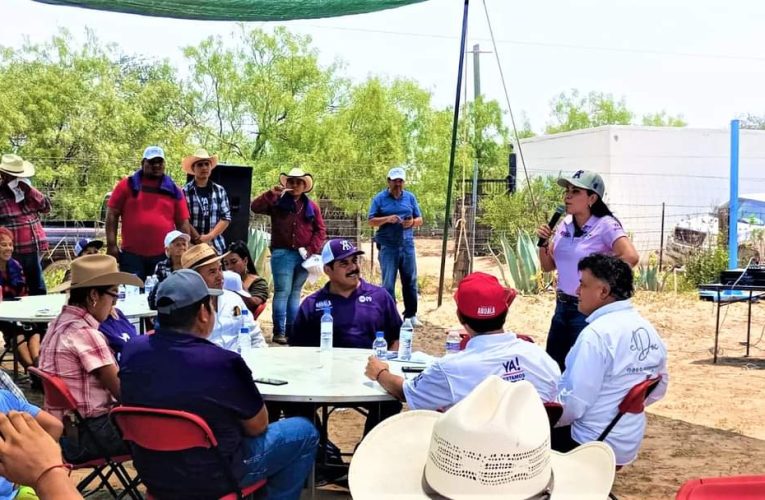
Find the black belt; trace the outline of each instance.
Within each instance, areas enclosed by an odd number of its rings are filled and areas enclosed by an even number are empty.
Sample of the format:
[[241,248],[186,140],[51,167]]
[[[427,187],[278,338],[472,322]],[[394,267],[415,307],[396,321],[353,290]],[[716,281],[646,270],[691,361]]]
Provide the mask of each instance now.
[[569,295],[557,289],[556,294],[556,299],[560,302],[568,304],[572,304],[577,305],[579,301],[577,296]]

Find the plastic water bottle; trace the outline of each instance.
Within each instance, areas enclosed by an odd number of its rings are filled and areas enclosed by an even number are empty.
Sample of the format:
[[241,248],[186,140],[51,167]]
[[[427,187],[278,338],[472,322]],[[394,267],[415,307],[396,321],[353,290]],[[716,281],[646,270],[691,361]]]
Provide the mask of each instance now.
[[411,359],[412,352],[413,336],[414,333],[411,321],[408,317],[403,323],[400,330],[398,355],[398,359],[402,361],[407,361]]
[[[251,352],[252,348],[250,331],[248,326],[242,320],[242,325],[239,330],[238,339],[238,344],[240,355],[243,357]],[[242,314],[241,318],[244,318],[244,314]]]
[[446,343],[446,355],[456,354],[456,353],[460,352],[461,338],[458,329],[450,329],[447,334]]
[[320,351],[331,351],[333,346],[333,318],[331,314],[331,307],[326,307],[320,321]]
[[152,275],[146,278],[144,285],[144,293],[145,295],[149,295],[152,291],[153,289],[156,285],[158,280],[156,276],[157,275]]
[[377,334],[372,346],[374,356],[379,359],[383,359],[383,360],[387,358],[387,342],[384,336],[384,332],[380,331],[375,333]]
[[126,298],[126,286],[122,284],[118,286],[118,301],[120,302],[124,302]]

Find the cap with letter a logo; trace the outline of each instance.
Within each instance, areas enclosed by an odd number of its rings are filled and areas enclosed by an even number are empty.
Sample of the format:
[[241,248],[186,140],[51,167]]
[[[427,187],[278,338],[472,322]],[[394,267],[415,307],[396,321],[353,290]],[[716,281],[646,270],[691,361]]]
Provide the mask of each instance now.
[[322,261],[324,265],[330,264],[336,260],[341,260],[350,257],[350,256],[364,254],[364,252],[358,249],[351,240],[343,239],[332,239],[325,243],[321,253]]
[[605,193],[605,184],[602,177],[597,172],[582,170],[577,170],[567,178],[562,176],[557,180],[557,184],[565,188],[570,185],[595,192],[602,199]]

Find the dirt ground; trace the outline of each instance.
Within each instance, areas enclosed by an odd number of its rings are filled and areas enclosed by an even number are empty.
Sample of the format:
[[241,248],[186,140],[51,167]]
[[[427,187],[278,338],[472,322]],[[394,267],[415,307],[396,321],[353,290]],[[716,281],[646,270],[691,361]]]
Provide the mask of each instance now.
[[[653,323],[663,337],[670,354],[670,382],[668,394],[662,401],[649,407],[646,437],[637,460],[618,473],[613,492],[620,499],[672,498],[681,484],[692,477],[743,474],[761,474],[765,472],[765,401],[759,392],[765,381],[765,343],[761,342],[765,328],[765,308],[760,302],[752,306],[752,344],[750,357],[744,357],[745,349],[747,308],[744,304],[736,304],[723,308],[718,364],[712,364],[715,324],[715,307],[713,303],[701,301],[692,295],[640,292],[634,300],[640,312]],[[451,289],[445,292],[442,307],[435,307],[440,261],[440,240],[418,241],[418,268],[422,293],[418,316],[426,325],[415,333],[415,349],[434,354],[442,354],[446,328],[457,323]],[[554,305],[553,293],[537,296],[518,296],[511,309],[506,328],[532,336],[537,343],[544,344]],[[351,452],[360,437],[363,424],[362,417],[351,410],[333,414],[330,425],[331,440],[345,451]],[[480,257],[475,264],[476,269],[500,275],[492,257]],[[271,332],[270,310],[261,315],[261,325],[268,339]],[[347,492],[324,489],[320,497],[348,498]],[[452,261],[447,259],[447,284],[451,284]],[[370,263],[368,259],[363,270],[369,276]]]

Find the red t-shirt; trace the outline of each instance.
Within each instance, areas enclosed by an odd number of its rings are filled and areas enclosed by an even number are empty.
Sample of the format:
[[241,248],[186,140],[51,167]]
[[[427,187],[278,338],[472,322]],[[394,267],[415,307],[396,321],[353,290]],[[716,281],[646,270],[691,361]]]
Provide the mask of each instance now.
[[166,193],[156,192],[160,185],[160,180],[146,179],[141,179],[142,189],[135,196],[128,183],[130,178],[125,178],[117,183],[108,202],[108,207],[120,210],[122,227],[121,232],[123,250],[145,257],[152,257],[164,254],[164,239],[167,233],[173,230],[189,218],[189,213],[185,197],[176,198]]

